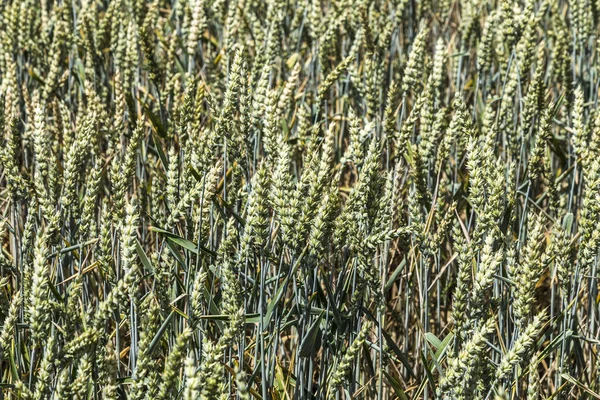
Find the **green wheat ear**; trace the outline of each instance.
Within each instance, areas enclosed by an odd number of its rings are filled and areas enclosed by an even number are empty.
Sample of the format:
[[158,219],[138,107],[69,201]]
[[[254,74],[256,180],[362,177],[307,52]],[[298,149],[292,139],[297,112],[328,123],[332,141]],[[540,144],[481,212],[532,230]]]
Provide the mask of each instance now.
[[597,311],[600,240],[600,114],[598,107],[598,3],[584,0],[413,0],[80,0],[6,0],[0,4],[0,398],[47,399],[198,399],[488,399],[598,397],[600,382]]

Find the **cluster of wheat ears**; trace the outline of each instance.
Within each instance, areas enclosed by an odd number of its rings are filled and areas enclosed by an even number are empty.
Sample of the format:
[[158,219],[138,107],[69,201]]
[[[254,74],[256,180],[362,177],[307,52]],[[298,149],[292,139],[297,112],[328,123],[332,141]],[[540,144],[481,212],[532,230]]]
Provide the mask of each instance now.
[[0,7],[0,399],[338,399],[600,399],[600,309],[599,305],[600,201],[600,114],[598,110],[600,2],[585,0],[5,0]]

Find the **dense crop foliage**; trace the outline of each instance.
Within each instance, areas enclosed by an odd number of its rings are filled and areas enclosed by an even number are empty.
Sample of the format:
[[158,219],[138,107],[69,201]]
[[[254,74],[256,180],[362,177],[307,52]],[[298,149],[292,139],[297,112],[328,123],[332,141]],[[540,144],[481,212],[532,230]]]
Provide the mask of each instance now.
[[424,1],[392,0],[6,0],[0,6],[0,398],[43,399],[485,399],[600,398],[600,315],[598,286],[600,241],[600,116],[598,98],[600,3],[587,0],[498,0]]

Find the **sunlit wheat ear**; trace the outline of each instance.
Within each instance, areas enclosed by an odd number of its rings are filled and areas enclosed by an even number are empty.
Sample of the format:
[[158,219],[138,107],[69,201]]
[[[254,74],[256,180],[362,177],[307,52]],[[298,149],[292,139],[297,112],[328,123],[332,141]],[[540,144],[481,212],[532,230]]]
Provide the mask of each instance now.
[[599,210],[594,201],[600,182],[598,171],[600,171],[600,163],[596,158],[591,164],[587,171],[587,177],[580,211],[579,230],[581,238],[578,254],[578,258],[580,266],[585,274],[589,271],[591,267],[594,252],[598,245],[600,236],[597,225],[592,222],[598,217]]
[[69,389],[75,399],[83,399],[87,398],[90,388],[92,380],[91,373],[92,366],[88,355],[84,354],[80,360],[78,365],[76,377],[71,384]]
[[19,397],[24,399],[26,400],[30,400],[34,399],[33,394],[29,388],[27,387],[23,381],[20,380],[15,382],[14,387],[15,391],[18,395]]
[[333,84],[351,64],[354,60],[354,54],[350,54],[350,55],[343,59],[342,62],[337,65],[336,68],[329,73],[326,78],[319,87],[317,97],[320,103],[324,100],[328,90]]
[[346,378],[345,376],[349,371],[351,363],[361,350],[361,348],[365,341],[368,333],[371,327],[370,323],[364,322],[363,326],[357,336],[352,343],[347,349],[341,360],[340,360],[331,377],[329,391],[330,398],[335,398],[335,391],[337,387],[343,384]]
[[278,153],[275,160],[270,197],[276,217],[280,221],[282,233],[281,237],[285,244],[291,244],[295,227],[295,214],[299,205],[299,199],[297,193],[289,167],[291,156],[291,148],[280,136],[278,146]]
[[229,317],[229,323],[219,340],[219,345],[225,347],[233,345],[238,337],[243,332],[244,324],[244,312],[242,302],[242,294],[238,277],[229,261],[225,261],[221,268],[223,273],[222,280],[222,286],[223,294],[221,312]]
[[543,312],[534,317],[532,321],[522,332],[508,352],[504,355],[500,364],[496,372],[496,379],[501,379],[507,376],[512,370],[514,366],[518,365],[524,361],[532,347],[536,339],[539,334],[546,317],[545,313]]
[[239,397],[243,400],[250,400],[250,394],[248,388],[247,381],[246,383],[247,378],[245,373],[236,366],[235,371],[235,377],[237,393]]
[[61,204],[65,210],[70,210],[76,197],[76,185],[79,178],[80,170],[88,157],[89,145],[93,138],[94,134],[94,125],[97,121],[95,115],[91,115],[86,117],[77,130],[74,141],[69,149],[65,163],[65,167],[63,176],[64,182],[64,186],[61,200]]
[[573,125],[572,144],[577,156],[585,159],[587,155],[587,150],[588,134],[587,127],[585,123],[584,102],[584,95],[581,88],[577,87],[574,92],[574,99],[572,115]]
[[497,11],[493,10],[486,20],[480,40],[477,49],[477,66],[479,71],[486,71],[491,64],[494,49],[492,43],[493,43],[497,25]]
[[545,87],[544,78],[546,70],[546,65],[543,48],[539,48],[537,56],[537,63],[534,77],[525,97],[525,103],[520,117],[521,121],[521,130],[524,135],[528,135],[533,125],[533,118],[541,112],[540,105],[544,100],[543,96]]
[[62,363],[73,362],[85,354],[94,346],[101,335],[101,332],[97,329],[91,327],[67,342],[63,349],[63,356],[60,361]]
[[550,103],[545,109],[542,114],[539,127],[536,135],[535,142],[530,159],[528,167],[529,176],[532,181],[536,179],[540,174],[543,168],[544,159],[546,155],[547,142],[551,134],[553,112],[554,104]]
[[542,263],[542,255],[544,234],[543,230],[544,228],[541,216],[533,216],[528,234],[527,242],[523,249],[520,263],[514,277],[515,283],[513,309],[517,325],[523,329],[529,319],[534,306],[534,289],[541,276],[542,270],[544,266]]
[[118,162],[116,157],[113,161],[111,168],[111,182],[115,200],[113,204],[113,219],[116,224],[123,216],[125,204],[125,197],[127,193],[130,182],[134,175],[138,149],[141,141],[145,133],[144,120],[137,121],[137,126],[133,133],[127,146],[121,163]]
[[494,400],[509,400],[510,397],[509,396],[502,388],[499,388],[497,392],[494,396]]
[[46,346],[42,360],[40,364],[40,370],[38,376],[38,380],[35,387],[34,398],[45,398],[50,392],[50,384],[52,376],[52,370],[56,355],[55,340],[54,336],[52,334],[46,344]]
[[136,246],[138,223],[139,214],[136,204],[132,201],[125,206],[125,219],[120,231],[120,236],[121,240],[120,247],[121,267],[124,274],[124,279],[129,286],[130,293],[132,294],[136,291],[134,285],[139,264],[136,255]]
[[570,232],[567,231],[567,227],[563,226],[569,219],[569,215],[566,215],[562,221],[557,221],[552,228],[552,234],[548,250],[546,254],[549,259],[554,261],[554,266],[558,280],[559,287],[561,288],[564,297],[568,296],[570,288],[572,274],[573,272],[572,267],[574,255],[574,248]]
[[8,353],[13,337],[19,310],[21,302],[21,297],[20,292],[17,291],[13,296],[7,313],[3,321],[2,328],[0,332],[0,355],[4,358]]
[[471,296],[469,314],[470,314],[469,321],[470,325],[473,326],[484,317],[489,310],[489,305],[490,295],[495,275],[500,267],[503,257],[502,248],[494,250],[495,240],[492,234],[488,234],[480,254],[480,261],[474,276],[472,293]]
[[421,141],[419,143],[419,149],[418,147],[419,154],[422,160],[427,160],[431,159],[435,150],[435,143],[436,139],[433,135],[434,103],[434,94],[432,84],[432,75],[429,75],[428,81],[428,85],[424,90],[422,99],[423,103],[421,107],[419,120]]
[[[455,325],[455,329],[457,333],[457,342],[458,344],[467,337],[468,332],[467,327],[467,321],[468,315],[467,310],[470,292],[473,284],[472,271],[472,251],[464,236],[459,222],[455,220],[452,230],[453,249],[456,255],[457,276],[456,281],[456,289],[453,296],[452,309],[452,319]],[[456,345],[452,349],[453,352],[458,352]]]
[[171,393],[174,387],[184,358],[183,358],[189,339],[192,334],[191,328],[187,328],[180,333],[176,340],[175,344],[168,357],[165,364],[164,371],[161,377],[161,381],[160,390],[158,394],[158,399],[167,399],[171,397]]
[[241,253],[244,257],[250,252],[252,248],[258,249],[265,245],[268,238],[268,225],[269,209],[267,201],[267,195],[270,185],[270,181],[265,164],[261,164],[253,177],[251,190],[248,196],[246,224],[241,240]]
[[442,38],[438,38],[434,50],[434,54],[432,72],[432,79],[431,83],[436,94],[435,99],[437,104],[440,104],[442,100],[443,90],[443,85],[446,79],[446,75],[445,68],[447,67],[448,59],[448,53],[446,48],[446,44]]
[[540,377],[538,369],[540,360],[539,359],[539,354],[535,353],[537,354],[533,354],[529,363],[529,372],[527,392],[527,400],[536,400],[539,398],[540,382]]
[[50,317],[51,306],[48,295],[49,287],[49,266],[46,258],[47,252],[47,237],[41,233],[37,235],[35,244],[34,253],[30,296],[27,307],[27,319],[30,326],[32,335],[36,343],[41,344],[47,339],[49,332],[51,322]]
[[86,190],[83,202],[82,213],[81,219],[82,223],[80,229],[80,236],[83,240],[87,240],[90,237],[94,237],[97,232],[97,226],[96,211],[98,194],[102,177],[101,175],[102,171],[97,165],[92,170]]
[[219,360],[222,356],[221,347],[211,342],[206,342],[204,345],[204,352],[198,378],[202,397],[213,399],[218,398],[222,393],[223,367]]
[[98,362],[99,366],[98,381],[102,387],[102,397],[108,399],[118,399],[118,384],[116,380],[116,375],[118,371],[118,366],[114,348],[110,340],[107,345],[102,347],[98,353],[102,358]]
[[139,334],[137,353],[135,357],[136,361],[134,371],[132,388],[130,394],[132,398],[144,398],[149,386],[152,382],[150,378],[153,371],[153,363],[152,354],[150,354],[150,345],[159,327],[159,322],[160,315],[157,303],[152,298],[148,298],[147,302],[143,306],[142,311],[144,311],[143,316],[144,325]]
[[422,68],[424,60],[426,43],[429,33],[429,29],[426,27],[422,27],[415,39],[405,68],[405,74],[402,85],[402,90],[406,92],[411,89],[419,89],[418,84],[420,84],[422,73]]
[[[447,363],[447,368],[444,375],[441,379],[438,387],[437,394],[439,396],[447,395],[454,396],[459,392],[469,389],[472,384],[473,374],[483,361],[481,356],[488,336],[492,333],[494,326],[494,319],[489,319],[476,328],[471,338],[463,345],[461,350],[456,356],[449,359]],[[468,378],[467,382],[463,381],[464,376]]]
[[169,161],[169,167],[167,173],[167,185],[166,192],[167,202],[170,208],[175,207],[178,199],[179,185],[179,162],[175,148],[172,147],[169,151],[168,155]]
[[[538,20],[530,9],[524,12],[523,20],[522,24],[524,25],[522,34],[515,47],[518,60],[517,63],[520,74],[526,73],[530,67],[533,61],[533,57],[535,53],[535,48],[537,44],[537,26]],[[545,12],[543,5],[539,12]]]
[[383,399],[389,397],[435,399],[587,398],[600,390],[596,302],[600,244],[600,113],[598,109],[598,7],[596,2],[580,0],[511,1],[229,0],[6,1],[0,5],[0,373],[0,398],[47,399],[250,399]]

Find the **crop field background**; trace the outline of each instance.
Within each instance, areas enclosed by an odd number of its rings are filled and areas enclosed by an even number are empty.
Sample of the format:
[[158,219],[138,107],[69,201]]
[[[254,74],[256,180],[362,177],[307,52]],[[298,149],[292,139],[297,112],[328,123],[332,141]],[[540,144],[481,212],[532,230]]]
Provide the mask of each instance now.
[[600,198],[600,114],[598,110],[600,2],[593,0],[152,0],[4,0],[0,8],[0,399],[338,399],[600,399],[600,310],[599,306]]

